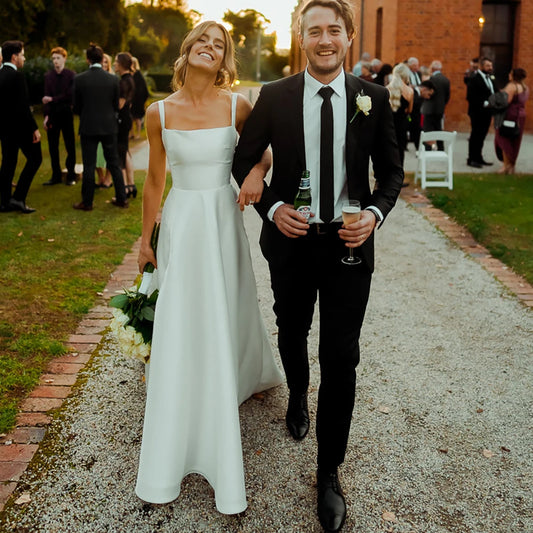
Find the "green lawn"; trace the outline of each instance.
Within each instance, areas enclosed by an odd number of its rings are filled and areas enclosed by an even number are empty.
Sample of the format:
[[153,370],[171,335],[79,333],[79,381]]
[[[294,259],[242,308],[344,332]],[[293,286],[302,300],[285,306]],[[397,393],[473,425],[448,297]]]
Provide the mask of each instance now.
[[[0,433],[4,433],[13,426],[19,402],[34,387],[50,359],[65,352],[66,340],[75,330],[79,321],[93,306],[112,273],[141,234],[141,198],[145,172],[136,172],[135,179],[140,192],[137,199],[130,201],[129,209],[120,209],[110,203],[115,189],[96,189],[93,212],[81,212],[73,209],[72,204],[81,200],[81,181],[74,186],[58,185],[46,187],[41,184],[51,177],[46,134],[42,136],[43,162],[33,182],[27,198],[27,203],[38,210],[33,214],[0,213],[0,285],[1,289],[0,308]],[[25,158],[20,154],[16,180]],[[65,154],[61,140],[60,151],[63,164]],[[82,162],[78,143],[77,163]],[[42,125],[42,117],[37,115],[38,124]]]
[[454,190],[436,189],[427,193],[433,204],[444,211],[469,230],[477,241],[488,249],[492,255],[502,261],[533,284],[533,175],[506,176],[496,174],[454,175]]

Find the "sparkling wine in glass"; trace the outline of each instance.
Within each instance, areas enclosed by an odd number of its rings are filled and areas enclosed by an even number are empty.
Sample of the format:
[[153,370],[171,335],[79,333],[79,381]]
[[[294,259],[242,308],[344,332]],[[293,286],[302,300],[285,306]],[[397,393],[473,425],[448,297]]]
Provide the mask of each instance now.
[[[342,208],[342,216],[344,225],[346,226],[359,220],[361,216],[361,211],[360,202],[357,200],[350,200],[343,203]],[[361,263],[361,259],[353,255],[353,248],[349,248],[349,255],[342,258],[341,263],[348,265],[356,265]]]

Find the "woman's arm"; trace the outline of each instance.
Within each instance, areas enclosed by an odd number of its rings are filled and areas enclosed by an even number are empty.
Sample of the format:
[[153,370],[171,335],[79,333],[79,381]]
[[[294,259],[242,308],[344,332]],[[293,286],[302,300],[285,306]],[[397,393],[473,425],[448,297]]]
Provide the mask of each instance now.
[[156,258],[150,244],[152,232],[161,203],[164,191],[166,180],[166,154],[162,140],[161,134],[162,132],[158,104],[153,102],[148,108],[146,114],[146,127],[149,144],[149,161],[146,179],[143,190],[143,218],[141,246],[138,258],[139,271],[142,272],[145,265],[149,262],[157,266]]

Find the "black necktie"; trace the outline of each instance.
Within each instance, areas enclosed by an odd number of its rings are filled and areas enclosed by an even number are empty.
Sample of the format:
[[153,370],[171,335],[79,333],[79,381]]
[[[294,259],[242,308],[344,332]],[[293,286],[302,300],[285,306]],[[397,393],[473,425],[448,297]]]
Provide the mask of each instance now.
[[333,162],[333,111],[331,101],[331,97],[334,91],[331,87],[327,86],[321,88],[318,92],[323,99],[321,110],[321,125],[320,148],[320,217],[324,223],[329,223],[333,218],[334,211],[333,198],[333,185],[334,181]]

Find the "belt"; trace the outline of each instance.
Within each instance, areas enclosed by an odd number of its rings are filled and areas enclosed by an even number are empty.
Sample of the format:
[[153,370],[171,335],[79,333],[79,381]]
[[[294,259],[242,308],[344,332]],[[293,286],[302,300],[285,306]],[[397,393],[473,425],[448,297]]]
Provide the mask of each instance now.
[[331,223],[310,223],[310,229],[307,235],[325,235],[333,233],[337,233],[342,226],[342,222],[333,222]]

